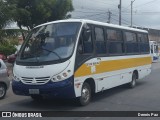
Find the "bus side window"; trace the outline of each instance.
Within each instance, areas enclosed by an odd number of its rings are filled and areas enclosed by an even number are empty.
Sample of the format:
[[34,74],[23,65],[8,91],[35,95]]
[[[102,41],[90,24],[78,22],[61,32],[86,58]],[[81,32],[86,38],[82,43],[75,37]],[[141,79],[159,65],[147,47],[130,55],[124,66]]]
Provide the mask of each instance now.
[[[140,47],[140,52],[143,53],[148,53],[149,51],[149,41],[147,35],[148,34],[143,34],[139,33],[138,35],[138,39]],[[153,51],[152,49],[151,54]]]
[[83,29],[83,30],[81,34],[79,43],[78,50],[79,52],[84,54],[93,53],[93,45],[92,41],[91,30],[89,29]]
[[139,52],[138,39],[137,41],[136,33],[132,32],[125,32],[126,42],[126,53],[138,53]]
[[109,54],[120,54],[124,53],[124,43],[122,37],[122,32],[120,30],[108,29],[107,28],[106,35],[107,39],[109,46],[108,44],[109,48],[109,52],[108,50]]
[[104,37],[104,32],[102,28],[96,27],[95,28],[95,39],[96,49],[96,53],[99,54],[105,54],[106,52],[106,43]]

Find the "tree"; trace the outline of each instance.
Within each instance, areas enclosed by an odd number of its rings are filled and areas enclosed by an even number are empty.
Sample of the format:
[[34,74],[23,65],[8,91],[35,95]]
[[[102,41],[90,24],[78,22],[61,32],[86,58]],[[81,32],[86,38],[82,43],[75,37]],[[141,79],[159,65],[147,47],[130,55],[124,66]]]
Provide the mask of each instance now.
[[12,19],[17,22],[17,24],[20,28],[21,30],[22,26],[24,26],[28,28],[28,30],[33,28],[35,26],[43,23],[46,22],[52,21],[60,19],[64,19],[71,15],[67,14],[67,13],[73,11],[72,0],[6,0],[7,3],[10,8],[10,10],[12,15]]
[[1,29],[6,26],[6,24],[10,22],[11,18],[10,20],[10,11],[9,13],[10,10],[8,8],[6,3],[2,0],[0,0],[0,29]]
[[5,2],[2,0],[0,0],[0,44],[6,43],[5,42],[4,38],[5,34],[2,29],[12,20],[11,17],[10,11],[6,3],[7,2]]

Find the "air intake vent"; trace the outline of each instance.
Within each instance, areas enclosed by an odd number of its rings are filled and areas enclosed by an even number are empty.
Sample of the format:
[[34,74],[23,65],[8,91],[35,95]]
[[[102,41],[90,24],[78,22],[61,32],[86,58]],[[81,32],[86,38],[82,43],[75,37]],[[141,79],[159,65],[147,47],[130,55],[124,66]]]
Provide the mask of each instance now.
[[31,84],[37,85],[46,84],[50,79],[50,77],[38,77],[34,78],[30,77],[22,77],[21,80],[24,84],[28,84],[33,85]]

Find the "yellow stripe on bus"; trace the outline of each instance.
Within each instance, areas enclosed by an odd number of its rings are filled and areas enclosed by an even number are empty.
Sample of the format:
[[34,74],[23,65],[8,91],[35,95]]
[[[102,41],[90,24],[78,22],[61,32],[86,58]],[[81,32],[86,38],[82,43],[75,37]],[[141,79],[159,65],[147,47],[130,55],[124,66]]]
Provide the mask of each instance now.
[[91,73],[91,66],[89,66],[86,64],[81,65],[77,70],[75,73],[75,77],[78,77],[85,76],[93,74],[97,74],[101,73],[114,71],[124,69],[135,67],[146,65],[152,64],[151,63],[151,57],[145,57],[141,58],[136,58],[122,59],[116,60],[102,61],[97,65],[95,65],[95,69],[96,68],[94,73]]

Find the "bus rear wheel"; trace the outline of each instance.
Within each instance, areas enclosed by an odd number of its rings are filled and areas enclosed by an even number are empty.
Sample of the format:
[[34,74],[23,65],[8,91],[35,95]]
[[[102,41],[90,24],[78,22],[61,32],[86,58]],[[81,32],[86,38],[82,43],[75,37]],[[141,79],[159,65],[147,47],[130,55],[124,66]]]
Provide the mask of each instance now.
[[81,94],[81,95],[78,99],[78,103],[82,106],[84,106],[90,103],[91,97],[91,90],[90,85],[86,82],[85,82],[82,87]]
[[134,72],[133,71],[132,77],[132,81],[128,84],[129,88],[134,88],[136,86],[137,78],[137,74]]

